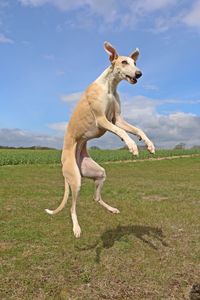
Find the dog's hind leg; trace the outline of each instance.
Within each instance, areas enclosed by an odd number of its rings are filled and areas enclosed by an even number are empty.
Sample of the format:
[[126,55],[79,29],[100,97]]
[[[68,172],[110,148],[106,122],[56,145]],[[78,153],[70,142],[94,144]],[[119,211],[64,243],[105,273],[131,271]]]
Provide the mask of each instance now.
[[76,238],[80,237],[81,231],[81,229],[79,225],[76,210],[76,204],[78,199],[80,188],[80,181],[81,177],[78,177],[77,176],[75,185],[71,185],[72,195],[72,201],[71,212],[71,216],[73,224],[73,231]]
[[[101,197],[101,190],[103,186],[103,184],[105,180],[105,175],[102,176],[104,177],[101,176],[94,178],[95,184],[95,189],[94,200],[101,204],[104,207],[109,211],[113,213],[119,213],[120,211],[118,209],[111,206],[104,202]],[[105,171],[102,173],[105,174]]]
[[119,213],[119,210],[107,204],[102,200],[101,196],[101,192],[103,185],[104,182],[106,178],[106,174],[104,169],[93,160],[92,159],[87,152],[86,145],[82,148],[81,155],[80,168],[82,176],[85,177],[93,179],[95,183],[95,189],[94,200],[101,204],[104,207],[109,211],[113,213]]
[[78,198],[81,185],[81,175],[79,169],[77,165],[76,158],[74,154],[75,153],[68,153],[66,160],[63,163],[63,175],[69,184],[70,188],[71,188],[72,196],[71,216],[73,225],[73,231],[76,238],[80,237],[81,231],[81,229],[79,225],[76,210],[76,205]]

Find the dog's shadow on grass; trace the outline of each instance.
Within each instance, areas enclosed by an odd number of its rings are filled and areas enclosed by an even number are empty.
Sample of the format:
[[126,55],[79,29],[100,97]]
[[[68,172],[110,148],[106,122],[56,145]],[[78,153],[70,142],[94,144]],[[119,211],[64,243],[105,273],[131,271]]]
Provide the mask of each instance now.
[[[87,250],[96,249],[96,256],[95,260],[98,264],[100,261],[101,253],[103,249],[108,249],[114,246],[115,241],[120,241],[124,236],[129,235],[133,235],[144,243],[148,245],[150,247],[155,250],[158,250],[158,248],[151,240],[156,241],[159,241],[162,245],[166,247],[168,246],[166,242],[164,240],[165,237],[163,233],[162,229],[154,227],[142,225],[135,225],[121,226],[119,225],[115,228],[110,230],[106,230],[101,236],[100,238],[95,244],[84,247],[76,247],[77,250],[82,251]],[[151,239],[150,241],[149,238]]]

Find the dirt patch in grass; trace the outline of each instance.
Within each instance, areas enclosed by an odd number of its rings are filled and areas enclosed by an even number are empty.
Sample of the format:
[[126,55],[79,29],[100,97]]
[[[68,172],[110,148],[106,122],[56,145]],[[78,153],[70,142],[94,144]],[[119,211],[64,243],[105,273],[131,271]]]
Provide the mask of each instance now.
[[168,197],[163,196],[159,195],[145,195],[141,197],[143,198],[141,199],[151,201],[156,201],[161,202],[159,201],[164,201],[168,200]]
[[0,241],[0,251],[5,251],[10,249],[17,243],[14,241]]
[[137,159],[127,160],[109,161],[105,162],[105,164],[116,163],[132,163],[130,162],[134,163],[139,162],[151,161],[155,161],[170,160],[183,158],[196,157],[200,157],[200,154],[188,154],[186,155],[179,155],[173,156],[157,157],[150,157],[142,159]]

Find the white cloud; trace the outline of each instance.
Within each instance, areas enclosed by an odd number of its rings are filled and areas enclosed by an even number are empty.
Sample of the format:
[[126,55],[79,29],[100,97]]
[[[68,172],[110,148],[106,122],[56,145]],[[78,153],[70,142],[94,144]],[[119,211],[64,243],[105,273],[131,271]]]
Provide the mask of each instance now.
[[199,32],[200,28],[200,0],[196,0],[198,1],[191,1],[191,6],[189,7],[183,4],[182,5],[176,13],[171,14],[161,15],[155,19],[155,23],[153,28],[150,29],[151,32],[156,33],[161,33],[166,31],[176,26],[186,25],[193,28],[197,29]]
[[68,10],[77,9],[86,6],[88,6],[91,10],[99,15],[106,16],[110,16],[110,19],[115,19],[115,17],[119,12],[119,8],[123,7],[127,9],[132,9],[132,11],[136,11],[138,14],[142,14],[164,9],[177,3],[177,0],[145,0],[141,1],[135,0],[126,0],[120,3],[119,1],[111,0],[81,0],[51,0],[17,0],[22,4],[26,6],[41,6],[45,4],[50,4],[62,10]]
[[188,13],[186,13],[183,19],[183,22],[185,22],[185,24],[190,25],[188,26],[194,27],[198,29],[200,29],[200,0],[199,0],[195,2],[192,7],[191,10],[188,11]]
[[[121,99],[122,113],[123,117],[132,124],[142,129],[155,143],[158,147],[172,147],[181,142],[185,143],[189,147],[193,145],[200,145],[200,139],[199,133],[200,123],[200,116],[193,114],[179,111],[171,112],[167,114],[159,113],[157,108],[167,104],[173,105],[174,104],[179,104],[198,105],[199,100],[194,101],[194,100],[162,99],[153,99],[142,96],[131,97],[124,94],[119,95]],[[103,137],[90,141],[88,145],[95,145],[104,148],[112,148],[121,147],[124,145],[120,140],[120,139],[111,133],[106,133]],[[81,92],[65,95],[63,100],[74,105],[74,101],[79,101]],[[63,133],[65,122],[48,125],[50,127]]]
[[142,96],[129,97],[124,95],[122,95],[121,98],[122,113],[125,117],[129,119],[133,119],[138,122],[144,118],[150,117],[155,113],[155,109],[158,104],[152,99]]
[[77,102],[80,98],[83,92],[75,92],[77,93],[72,93],[67,95],[63,95],[61,96],[61,100],[67,103],[73,102]]
[[176,26],[181,24],[182,22],[182,12],[181,12],[174,15],[162,16],[162,15],[156,18],[154,24],[153,28],[150,28],[149,31],[153,33],[162,33],[167,31]]
[[[199,131],[200,121],[200,117],[196,116],[192,116],[185,114],[183,117],[185,123],[179,124],[179,113],[167,116],[160,115],[156,117],[155,123],[151,121],[153,120],[146,121],[145,124],[137,124],[137,126],[143,130],[152,141],[153,141],[157,148],[173,148],[181,142],[186,144],[187,147],[191,147],[194,145],[200,145]],[[119,138],[110,133],[106,133],[104,136],[98,139],[91,140],[89,143],[90,146],[98,146],[101,148],[116,148],[123,147],[125,144],[121,142]],[[132,137],[138,145],[144,145],[143,143],[138,141],[138,139],[133,136]],[[136,125],[135,120],[128,120],[131,124]]]
[[[185,143],[188,148],[194,145],[200,145],[199,129],[200,127],[200,117],[198,116],[180,112],[176,112],[178,113],[171,114],[167,116],[158,114],[146,115],[144,113],[143,117],[140,121],[133,119],[126,119],[132,124],[140,128],[145,132],[158,148],[172,148],[181,142]],[[93,145],[98,146],[102,148],[115,148],[124,146],[124,143],[121,142],[119,138],[110,133],[106,133],[104,136],[99,139],[92,140],[89,142],[90,146]],[[140,144],[137,139],[133,137],[138,145]]]
[[107,23],[114,23],[119,17],[119,6],[116,2],[118,1],[112,0],[109,1],[105,0],[100,0],[102,1],[94,0],[83,1],[89,6],[91,11],[97,15],[103,17],[104,21]]
[[17,0],[23,5],[36,7],[41,6],[47,4],[51,5],[63,11],[75,11],[75,13],[72,20],[67,20],[67,26],[88,28],[94,25],[94,21],[96,21],[96,17],[100,17],[103,21],[99,26],[101,31],[109,28],[107,27],[116,24],[111,28],[114,29],[117,27],[117,29],[129,27],[133,28],[139,22],[145,21],[145,17],[159,11],[159,12],[163,11],[165,13],[167,9],[169,9],[176,6],[178,0],[145,0],[141,1],[135,0],[127,0],[121,1],[109,0],[75,0],[77,1],[71,0]]
[[46,4],[50,4],[60,9],[61,10],[70,10],[75,9],[84,5],[87,4],[88,1],[86,0],[75,0],[77,1],[71,0],[35,0],[17,0],[22,4],[26,6],[35,6],[33,7],[41,6]]
[[58,123],[54,123],[48,124],[48,126],[49,128],[57,131],[64,132],[66,130],[67,126],[67,122],[56,122]]
[[147,84],[143,84],[142,86],[145,90],[158,91],[159,89],[159,87],[157,85],[149,83],[145,83]]
[[[166,115],[158,112],[158,107],[162,105],[168,103],[173,104],[181,103],[181,101],[171,99],[167,100],[156,100],[150,99],[142,96],[138,96],[127,100],[123,103],[122,101],[122,112],[123,116],[127,119],[133,124],[137,126],[143,130],[152,138],[156,145],[160,147],[172,147],[181,142],[185,142],[187,146],[191,146],[195,144],[200,144],[199,127],[200,129],[200,117],[194,114],[181,112],[173,112]],[[192,104],[197,104],[198,100],[197,102]]]
[[136,12],[139,15],[144,15],[168,8],[177,4],[177,0],[144,0],[142,1],[132,1],[128,3],[131,3],[132,12]]
[[[161,113],[159,108],[163,105],[169,104],[171,105],[185,103],[192,105],[197,105],[199,100],[183,101],[175,99],[160,99],[156,100],[142,96],[131,97],[126,95],[121,95],[122,115],[128,122],[142,129],[152,140],[156,146],[164,148],[164,147],[171,148],[181,142],[185,143],[189,147],[196,145],[200,145],[200,137],[199,133],[200,123],[200,116],[193,113],[187,113],[179,111],[174,111],[167,114]],[[64,132],[68,122],[58,122],[56,123],[48,124],[48,127],[56,131],[56,135],[51,135],[34,133],[18,129],[0,129],[0,145],[9,146],[45,146],[57,148],[62,148]],[[95,145],[104,148],[115,148],[125,146],[118,137],[111,133],[106,133],[103,137],[90,141],[89,145]],[[80,97],[74,97],[73,101],[70,100],[73,106],[75,101]],[[69,103],[70,95],[66,95],[66,102]],[[80,93],[75,93],[71,95],[77,95]]]
[[[178,25],[182,25],[184,24],[191,27],[199,29],[200,27],[200,0],[194,0],[189,3],[187,1],[173,0],[145,0],[141,1],[137,0],[126,0],[122,1],[108,0],[61,0],[17,0],[23,5],[37,7],[44,5],[51,5],[62,11],[74,11],[73,19],[69,19],[66,23],[67,26],[82,28],[91,28],[93,27],[97,17],[101,18],[104,21],[99,24],[99,30],[109,30],[107,29],[117,30],[127,28],[135,28],[138,24],[144,28],[148,25],[148,30],[155,33],[162,33]],[[148,18],[152,16],[151,20]],[[59,31],[61,28],[59,24]],[[189,5],[192,5],[189,9]]]
[[3,34],[0,33],[0,45],[1,43],[6,44],[7,43],[8,44],[12,44],[15,42],[13,40],[7,37]]
[[[195,115],[195,114],[180,112],[171,113],[167,115],[160,114],[156,110],[157,105],[150,100],[140,97],[134,102],[134,98],[131,99],[131,102],[122,103],[123,110],[122,114],[127,121],[143,130],[152,140],[157,147],[166,148],[172,148],[176,145],[181,142],[185,143],[189,147],[196,145],[200,145],[200,138],[199,134],[200,122],[200,116]],[[62,148],[64,132],[67,124],[64,122],[57,123],[49,124],[48,127],[57,131],[57,135],[38,134],[18,129],[0,129],[0,145],[7,146],[45,146],[57,148]],[[111,133],[106,133],[104,136],[98,139],[94,139],[89,142],[89,146],[94,145],[104,148],[115,148],[124,146],[120,139]],[[135,139],[137,143],[137,139]]]
[[0,131],[0,145],[3,146],[11,146],[18,147],[22,146],[26,147],[37,146],[45,146],[50,147],[57,148],[61,149],[63,144],[63,137],[59,136],[53,136],[45,134],[39,133],[33,133],[29,131],[25,131],[20,129],[1,128]]

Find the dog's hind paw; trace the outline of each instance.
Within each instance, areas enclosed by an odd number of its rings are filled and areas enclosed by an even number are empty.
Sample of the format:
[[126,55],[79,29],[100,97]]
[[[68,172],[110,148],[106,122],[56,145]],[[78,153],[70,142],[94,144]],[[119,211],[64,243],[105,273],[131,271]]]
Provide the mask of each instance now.
[[81,230],[80,226],[77,226],[73,228],[74,236],[77,238],[79,238],[81,234]]
[[120,213],[120,212],[117,208],[113,208],[113,207],[109,210],[113,213],[116,214]]

